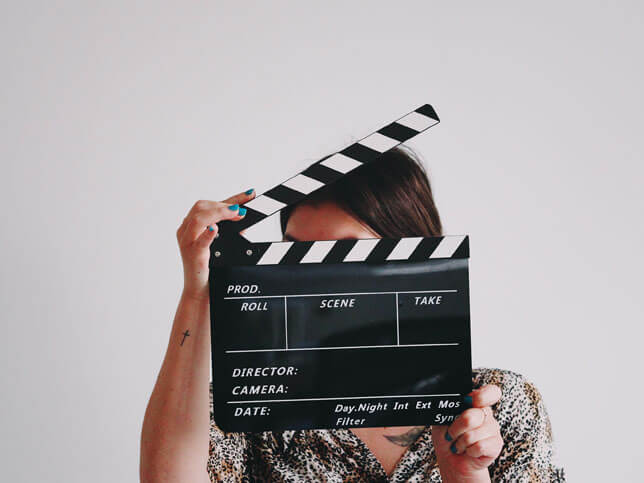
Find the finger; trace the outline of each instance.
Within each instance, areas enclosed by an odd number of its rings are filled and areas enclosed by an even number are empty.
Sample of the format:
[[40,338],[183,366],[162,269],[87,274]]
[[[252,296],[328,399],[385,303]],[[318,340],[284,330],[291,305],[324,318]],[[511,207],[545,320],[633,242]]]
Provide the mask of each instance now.
[[495,385],[486,385],[474,390],[465,397],[465,403],[471,407],[480,408],[496,404],[500,399],[502,395],[501,389]]
[[480,427],[483,423],[485,419],[485,414],[483,410],[479,408],[470,408],[461,413],[452,423],[447,429],[447,432],[445,436],[448,441],[456,440],[459,437],[464,433]]
[[237,205],[240,203],[228,203],[225,199],[224,201],[202,200],[197,200],[193,205],[186,216],[187,220],[189,223],[195,214],[202,212],[206,212],[211,210],[216,209],[222,205]]
[[192,220],[192,218],[194,213],[210,209],[220,203],[215,201],[207,200],[197,200],[192,206],[187,214],[184,218],[180,226],[177,231],[177,239],[181,241],[185,233],[186,229]]
[[[199,200],[195,202],[184,219],[177,231],[177,238],[181,239],[183,236],[187,227],[196,213],[213,209],[222,204],[231,205],[238,205],[249,201],[255,197],[255,192],[253,188],[245,192],[235,195],[221,202],[209,200]],[[243,209],[241,214],[243,217],[245,209]]]
[[222,202],[230,204],[242,204],[254,198],[256,194],[254,189],[252,188],[246,191],[230,197],[222,201]]
[[496,458],[499,454],[502,448],[503,444],[502,438],[498,434],[476,442],[466,448],[465,453],[474,458],[479,458],[483,457]]
[[208,248],[212,242],[216,238],[218,231],[218,226],[215,222],[206,228],[199,236],[195,242],[195,248],[200,249]]
[[478,428],[466,432],[460,435],[452,444],[452,452],[459,454],[463,453],[469,447],[479,441],[481,441],[491,437],[500,435],[499,426],[495,419],[486,419],[485,423]]
[[209,208],[205,208],[200,211],[196,211],[189,219],[188,225],[185,230],[182,241],[187,242],[195,241],[202,232],[208,226],[223,220],[239,220],[245,213],[245,209],[240,209],[238,204],[228,204],[217,202],[210,202]]

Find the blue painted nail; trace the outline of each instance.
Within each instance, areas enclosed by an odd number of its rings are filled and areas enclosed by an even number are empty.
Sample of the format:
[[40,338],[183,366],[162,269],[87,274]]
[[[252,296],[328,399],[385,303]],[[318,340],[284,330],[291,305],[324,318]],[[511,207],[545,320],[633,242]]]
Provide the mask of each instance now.
[[208,230],[211,232],[215,230],[214,229],[212,226],[208,226]]
[[470,395],[464,397],[464,404],[468,407],[472,407],[473,405],[473,399]]
[[229,209],[233,211],[235,211],[239,209],[239,205],[237,204],[232,204],[234,205],[229,205],[228,208]]
[[253,193],[254,189],[252,188],[250,189],[249,189],[246,191],[245,192],[246,195],[249,195]]
[[245,215],[247,211],[246,208],[242,207],[240,207],[238,212],[239,216],[243,216]]
[[450,436],[448,431],[446,431],[445,434],[445,439],[448,441],[452,441],[453,438]]
[[450,448],[451,452],[455,454],[457,453],[457,449],[455,445],[455,442],[451,444]]

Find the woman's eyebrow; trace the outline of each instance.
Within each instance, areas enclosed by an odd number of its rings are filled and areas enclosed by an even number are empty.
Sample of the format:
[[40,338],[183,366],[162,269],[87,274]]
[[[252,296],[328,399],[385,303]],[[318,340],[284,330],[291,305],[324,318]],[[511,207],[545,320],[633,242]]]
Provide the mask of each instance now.
[[[284,234],[283,237],[283,241],[288,241],[299,242],[302,241],[288,234]],[[337,238],[332,240],[357,240],[358,238],[351,236],[347,236],[345,237]],[[375,236],[371,238],[379,238]]]

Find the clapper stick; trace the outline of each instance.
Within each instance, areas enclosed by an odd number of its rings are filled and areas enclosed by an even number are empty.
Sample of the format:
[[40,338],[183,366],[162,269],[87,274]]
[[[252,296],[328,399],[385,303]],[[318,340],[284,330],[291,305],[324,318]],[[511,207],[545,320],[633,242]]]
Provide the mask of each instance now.
[[220,221],[219,235],[211,245],[209,285],[210,294],[214,411],[217,424],[226,431],[243,431],[446,424],[464,409],[462,396],[472,390],[468,268],[469,248],[467,235],[454,236],[386,238],[303,241],[250,241],[242,233],[266,218],[305,199],[317,191],[440,122],[432,106],[424,105],[338,152],[323,159],[245,204],[246,216],[238,222]]
[[[237,222],[223,221],[219,223],[219,237],[211,244],[211,265],[220,265],[228,263],[251,265],[273,264],[302,261],[308,262],[372,261],[389,256],[422,260],[431,257],[468,257],[467,237],[438,237],[421,243],[422,238],[416,237],[400,240],[400,244],[392,245],[392,240],[382,240],[378,243],[365,241],[359,242],[348,240],[336,243],[312,244],[305,242],[266,242],[252,243],[239,233],[291,205],[298,203],[319,189],[337,180],[362,165],[375,160],[387,151],[396,147],[440,122],[437,114],[431,105],[425,104],[338,152],[315,163],[308,168],[243,205],[247,210],[245,217]],[[312,251],[303,251],[308,246]]]

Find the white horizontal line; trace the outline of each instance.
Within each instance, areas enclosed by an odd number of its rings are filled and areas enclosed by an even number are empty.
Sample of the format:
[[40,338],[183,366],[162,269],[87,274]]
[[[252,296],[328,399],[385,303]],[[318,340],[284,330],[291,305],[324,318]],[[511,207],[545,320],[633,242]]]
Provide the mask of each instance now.
[[378,345],[352,346],[317,347],[303,348],[296,348],[262,349],[238,350],[226,350],[225,353],[235,353],[258,352],[273,352],[296,351],[327,350],[352,349],[377,348],[387,348],[410,347],[446,346],[456,346],[460,344],[455,342],[456,343],[438,343],[416,344],[404,344]]
[[282,399],[272,400],[261,400],[239,401],[227,401],[228,404],[266,403],[281,402],[321,401],[328,400],[345,400],[368,399],[393,398],[407,398],[438,397],[459,396],[462,394],[456,393],[451,393],[447,394],[431,394],[409,395],[398,395],[376,396],[352,397],[339,397],[317,398]]
[[245,296],[236,296],[224,297],[224,300],[241,299],[275,298],[311,297],[328,296],[362,295],[400,294],[427,293],[457,293],[456,289],[451,290],[433,290],[407,291],[375,292],[345,293],[310,294],[301,294],[279,295],[255,296],[251,295]]

